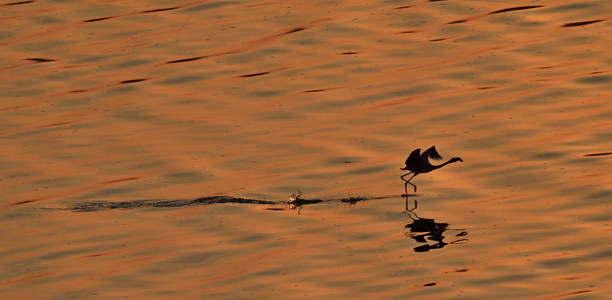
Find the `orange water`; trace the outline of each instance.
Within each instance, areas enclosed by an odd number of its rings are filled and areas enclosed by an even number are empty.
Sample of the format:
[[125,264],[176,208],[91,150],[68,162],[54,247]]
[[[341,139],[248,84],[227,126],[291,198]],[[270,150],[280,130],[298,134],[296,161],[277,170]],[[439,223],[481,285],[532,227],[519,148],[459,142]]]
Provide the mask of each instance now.
[[[6,1],[0,8],[0,299],[163,299],[376,298],[539,299],[612,297],[612,198],[611,155],[584,156],[612,152],[612,3],[605,1],[355,1],[155,1],[95,0],[77,1]],[[412,149],[433,146],[447,159],[458,155],[465,161],[413,178],[418,187],[416,215],[405,212],[400,167]],[[217,195],[276,201],[277,205],[234,203],[78,211],[70,209],[84,202],[172,201]],[[388,196],[350,204],[340,201],[326,201],[296,209],[282,203],[299,188],[306,199]],[[421,241],[408,225],[428,219],[445,228]]]

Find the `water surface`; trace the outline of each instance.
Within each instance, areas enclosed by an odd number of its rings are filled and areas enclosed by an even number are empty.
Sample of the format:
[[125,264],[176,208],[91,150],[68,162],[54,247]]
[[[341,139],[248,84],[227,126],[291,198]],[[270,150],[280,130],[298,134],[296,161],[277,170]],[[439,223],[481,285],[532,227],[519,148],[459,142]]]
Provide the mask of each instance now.
[[[156,1],[152,3],[118,0],[71,3],[62,1],[14,1],[0,5],[0,219],[0,299],[166,299],[367,298],[548,299],[612,297],[611,197],[612,106],[611,3],[604,1],[280,1]],[[411,150],[435,145],[445,159],[460,155],[464,161],[416,177],[418,208],[406,214],[400,168]],[[299,189],[305,199],[323,200],[298,207],[285,203]],[[201,199],[249,199],[254,201],[194,201]],[[77,209],[88,203],[96,209]]]

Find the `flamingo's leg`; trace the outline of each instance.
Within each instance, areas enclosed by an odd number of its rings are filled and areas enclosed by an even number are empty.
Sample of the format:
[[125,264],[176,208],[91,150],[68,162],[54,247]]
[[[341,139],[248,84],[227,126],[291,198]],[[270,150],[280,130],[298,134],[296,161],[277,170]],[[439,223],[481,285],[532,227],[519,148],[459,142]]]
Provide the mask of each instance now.
[[414,173],[412,171],[410,172],[405,174],[400,177],[403,181],[407,181],[407,180],[403,178],[408,175]]
[[[407,190],[407,185],[412,178],[417,174],[415,173],[411,171],[411,172],[405,174],[400,177],[404,182],[405,180],[405,195],[408,195]],[[414,175],[410,177],[410,179],[406,180],[404,177],[411,174],[413,174]],[[414,186],[411,182],[410,184]]]
[[412,182],[407,182],[411,184],[410,185],[414,187],[414,191],[416,194],[416,185],[412,184]]
[[[416,194],[416,185],[412,184],[413,183],[409,181],[413,179],[411,178],[415,178],[413,177],[418,175],[418,173],[416,173],[413,175],[407,180],[406,179],[406,183],[408,183],[412,186],[414,187],[414,191]],[[405,187],[406,187],[405,183],[404,186]],[[405,193],[408,194],[408,192]]]
[[417,186],[412,183],[407,181],[406,183],[407,183],[413,186],[414,188],[414,189],[415,194],[417,190]]

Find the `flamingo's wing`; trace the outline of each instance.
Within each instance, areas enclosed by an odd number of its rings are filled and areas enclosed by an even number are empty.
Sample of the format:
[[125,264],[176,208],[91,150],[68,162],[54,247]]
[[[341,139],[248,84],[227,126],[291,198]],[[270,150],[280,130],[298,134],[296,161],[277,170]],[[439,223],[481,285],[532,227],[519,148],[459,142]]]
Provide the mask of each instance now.
[[422,157],[423,159],[427,159],[428,157],[435,160],[439,160],[442,159],[442,158],[435,148],[435,146],[432,146],[424,152],[423,151]]
[[408,157],[405,162],[407,166],[412,165],[420,159],[420,148],[418,148],[414,150],[413,151]]

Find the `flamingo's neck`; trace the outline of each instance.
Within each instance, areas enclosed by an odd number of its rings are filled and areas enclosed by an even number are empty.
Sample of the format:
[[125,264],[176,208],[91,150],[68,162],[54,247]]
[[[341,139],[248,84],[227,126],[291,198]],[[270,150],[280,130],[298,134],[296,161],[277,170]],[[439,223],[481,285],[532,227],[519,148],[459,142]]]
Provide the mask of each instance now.
[[436,169],[444,167],[444,166],[449,164],[452,163],[459,161],[461,160],[458,158],[453,158],[451,159],[450,159],[444,163],[440,164],[441,165],[434,166],[434,169]]

